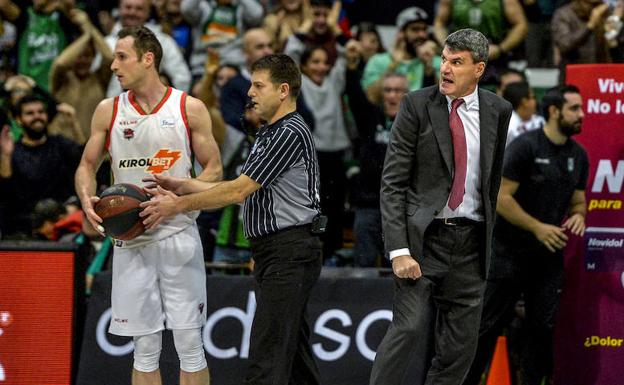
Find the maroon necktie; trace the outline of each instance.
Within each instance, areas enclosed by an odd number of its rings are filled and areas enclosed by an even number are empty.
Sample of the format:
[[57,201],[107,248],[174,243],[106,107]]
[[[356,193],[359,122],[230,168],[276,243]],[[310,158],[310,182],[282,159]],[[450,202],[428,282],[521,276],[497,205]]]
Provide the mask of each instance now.
[[467,147],[465,134],[463,124],[458,114],[457,109],[464,101],[464,99],[459,98],[452,100],[451,109],[449,120],[453,144],[454,160],[454,172],[453,181],[448,203],[449,208],[454,210],[462,203],[465,190],[465,183],[467,168]]

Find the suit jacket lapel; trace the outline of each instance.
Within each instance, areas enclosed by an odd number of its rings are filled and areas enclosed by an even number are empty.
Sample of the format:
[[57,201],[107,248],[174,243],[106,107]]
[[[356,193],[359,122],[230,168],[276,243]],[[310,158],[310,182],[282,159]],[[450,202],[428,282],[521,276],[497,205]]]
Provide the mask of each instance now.
[[483,91],[479,90],[479,97],[480,137],[480,162],[482,182],[482,186],[485,187],[489,180],[493,160],[494,150],[497,134],[499,113],[494,107],[491,99],[487,97]]
[[430,117],[430,121],[441,153],[450,175],[452,175],[453,165],[453,149],[452,140],[449,123],[449,115],[447,102],[445,96],[437,91],[428,102],[427,105],[427,109]]

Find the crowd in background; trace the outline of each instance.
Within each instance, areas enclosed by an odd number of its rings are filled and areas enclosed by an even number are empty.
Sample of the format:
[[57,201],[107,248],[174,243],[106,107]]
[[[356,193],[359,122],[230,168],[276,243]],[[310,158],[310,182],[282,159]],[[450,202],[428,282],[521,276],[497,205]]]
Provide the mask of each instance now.
[[[407,3],[405,9],[397,9],[392,21],[361,17],[370,2],[353,0],[122,0],[117,2],[60,0],[0,1],[0,117],[3,128],[0,137],[0,239],[74,239],[84,233],[99,246],[98,235],[83,221],[74,195],[73,174],[90,131],[91,115],[100,101],[123,92],[110,68],[117,33],[122,27],[145,25],[154,31],[164,49],[160,75],[167,84],[200,98],[210,111],[215,138],[220,146],[226,179],[236,176],[250,149],[256,129],[263,123],[248,107],[249,67],[256,59],[274,52],[283,52],[296,59],[302,72],[302,90],[297,109],[312,128],[320,167],[322,208],[329,220],[323,242],[326,265],[382,266],[387,263],[383,255],[379,205],[379,186],[386,145],[402,94],[438,83],[441,47],[449,32],[468,27],[480,30],[490,39],[489,62],[481,86],[494,90],[512,103],[515,111],[510,124],[508,141],[545,123],[537,113],[537,99],[522,70],[537,67],[560,69],[558,81],[563,84],[566,64],[622,62],[624,0],[427,0]],[[241,207],[231,206],[217,212],[203,212],[199,219],[208,261],[240,263],[249,262],[248,241],[242,236]],[[100,191],[112,183],[104,166],[97,177]]]

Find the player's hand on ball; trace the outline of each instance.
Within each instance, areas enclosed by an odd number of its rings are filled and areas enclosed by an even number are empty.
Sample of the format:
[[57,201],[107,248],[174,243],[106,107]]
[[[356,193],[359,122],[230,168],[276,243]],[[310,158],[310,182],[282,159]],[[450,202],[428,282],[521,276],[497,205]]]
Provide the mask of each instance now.
[[105,236],[105,228],[100,224],[104,221],[96,213],[94,209],[95,204],[100,201],[100,198],[96,196],[92,196],[86,201],[81,202],[82,208],[88,220],[94,229],[101,235]]
[[169,217],[176,215],[181,211],[179,202],[180,198],[174,193],[165,189],[158,185],[156,188],[147,188],[143,189],[149,194],[152,195],[151,199],[140,204],[143,209],[139,215],[144,218],[143,223],[147,229],[152,229],[156,227],[164,220]]
[[407,255],[402,255],[392,259],[392,266],[394,274],[399,278],[405,279],[406,278],[417,279],[421,277],[422,273],[419,264],[411,256]]

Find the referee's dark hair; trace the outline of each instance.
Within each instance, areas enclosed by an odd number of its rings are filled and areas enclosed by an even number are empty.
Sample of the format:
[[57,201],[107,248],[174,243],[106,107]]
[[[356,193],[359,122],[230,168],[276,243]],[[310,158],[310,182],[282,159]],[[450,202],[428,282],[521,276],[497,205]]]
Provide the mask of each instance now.
[[549,110],[550,106],[555,106],[559,110],[561,110],[565,102],[565,94],[570,93],[576,94],[580,94],[580,90],[576,86],[572,85],[565,85],[561,86],[552,88],[546,92],[542,99],[541,107],[543,116],[546,121],[548,121],[550,117],[550,113]]
[[269,72],[270,79],[273,84],[277,86],[280,84],[285,83],[289,85],[290,95],[291,99],[296,99],[299,94],[301,86],[301,74],[297,65],[290,56],[283,54],[270,54],[259,59],[252,64],[251,71],[252,73],[258,71],[265,70]]
[[525,80],[520,82],[513,82],[508,84],[503,92],[503,98],[512,104],[514,110],[518,108],[522,102],[523,99],[528,99],[531,94],[531,90],[529,84]]

